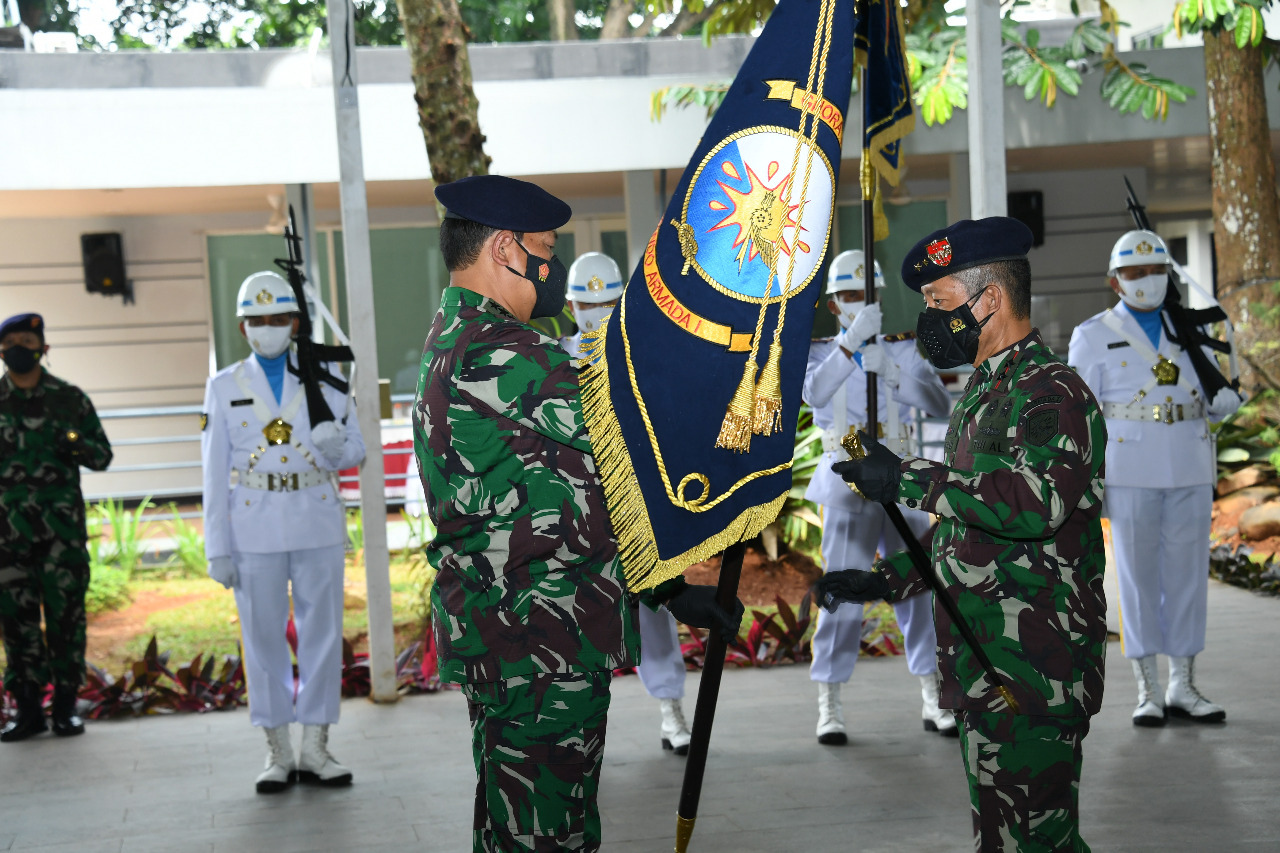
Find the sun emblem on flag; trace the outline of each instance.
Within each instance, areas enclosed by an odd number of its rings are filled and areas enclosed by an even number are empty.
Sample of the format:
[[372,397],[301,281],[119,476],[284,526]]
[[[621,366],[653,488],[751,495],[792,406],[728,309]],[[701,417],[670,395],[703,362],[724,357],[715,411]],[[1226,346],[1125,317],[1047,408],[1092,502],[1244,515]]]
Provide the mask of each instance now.
[[[784,229],[801,230],[796,215],[800,205],[786,198],[791,175],[782,176],[771,188],[748,164],[745,169],[749,187],[744,193],[725,181],[717,181],[729,202],[713,199],[708,203],[709,209],[725,215],[708,231],[737,226],[738,230],[732,244],[739,249],[735,257],[740,271],[744,263],[760,257],[771,271],[776,272],[781,253],[789,255],[793,249],[808,253],[811,248],[797,236],[792,247],[784,237]],[[726,176],[735,180],[742,179],[734,162],[726,161],[720,165]],[[766,168],[767,179],[774,179],[780,169],[778,161],[770,161]]]

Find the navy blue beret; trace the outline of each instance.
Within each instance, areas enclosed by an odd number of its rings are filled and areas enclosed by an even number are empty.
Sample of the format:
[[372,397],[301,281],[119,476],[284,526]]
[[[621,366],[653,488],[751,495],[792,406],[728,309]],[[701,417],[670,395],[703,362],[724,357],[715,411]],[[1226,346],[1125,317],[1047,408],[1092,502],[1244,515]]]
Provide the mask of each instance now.
[[1033,235],[1029,228],[1017,219],[1006,217],[991,217],[978,220],[962,220],[928,235],[918,242],[905,256],[901,270],[903,283],[910,289],[920,292],[922,287],[955,272],[999,261],[1025,258],[1033,243]]
[[535,184],[502,175],[484,175],[464,178],[436,187],[434,196],[446,209],[446,218],[470,220],[496,229],[520,232],[537,232],[557,229],[569,221],[573,212],[569,205]]
[[0,323],[0,339],[12,332],[34,332],[44,342],[44,325],[43,318],[38,313],[23,313],[11,317]]

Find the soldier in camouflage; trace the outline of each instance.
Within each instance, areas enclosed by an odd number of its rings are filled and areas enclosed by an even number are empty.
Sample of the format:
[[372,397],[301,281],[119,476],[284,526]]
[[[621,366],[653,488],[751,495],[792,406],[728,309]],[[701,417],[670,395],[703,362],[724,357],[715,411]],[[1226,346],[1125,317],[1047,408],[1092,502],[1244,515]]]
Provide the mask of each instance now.
[[[880,445],[871,445],[867,458],[833,466],[869,499],[934,512],[940,521],[933,542],[933,567],[1019,706],[1016,714],[1006,705],[942,608],[935,606],[942,684],[940,705],[957,711],[978,852],[1089,851],[1079,834],[1078,801],[1082,741],[1102,700],[1106,632],[1100,512],[1107,431],[1098,406],[1085,383],[1047,348],[1030,324],[1030,231],[1018,221],[1001,217],[959,222],[920,241],[904,259],[903,281],[926,297],[917,332],[935,366],[945,369],[972,362],[976,369],[952,416],[943,462],[898,457]],[[897,599],[926,588],[906,552],[881,561],[872,572],[839,572],[819,590],[827,601]]]
[[[7,662],[3,686],[16,698],[18,716],[0,732],[0,742],[18,742],[48,729],[41,703],[45,685],[54,684],[51,716],[55,735],[80,735],[85,729],[74,708],[85,670],[86,617],[85,597],[90,577],[84,502],[80,488],[80,466],[104,471],[113,454],[91,402],[81,390],[48,373],[40,362],[48,351],[42,316],[27,312],[0,323],[0,355],[7,369],[0,382],[0,621]],[[46,631],[40,630],[42,607]]]
[[[582,413],[573,361],[555,340],[527,325],[531,317],[555,316],[564,305],[566,270],[554,256],[555,230],[570,219],[569,206],[534,185],[501,176],[480,176],[437,187],[436,197],[448,210],[439,238],[450,281],[426,338],[414,415],[414,444],[430,517],[437,531],[426,552],[437,573],[430,597],[442,680],[462,684],[469,708],[478,781],[473,826],[474,851],[598,851],[602,839],[597,799],[612,670],[638,663],[637,601],[628,593]],[[679,577],[642,596],[652,609],[663,602],[680,621],[736,635],[739,619],[716,606],[712,587],[688,585]]]

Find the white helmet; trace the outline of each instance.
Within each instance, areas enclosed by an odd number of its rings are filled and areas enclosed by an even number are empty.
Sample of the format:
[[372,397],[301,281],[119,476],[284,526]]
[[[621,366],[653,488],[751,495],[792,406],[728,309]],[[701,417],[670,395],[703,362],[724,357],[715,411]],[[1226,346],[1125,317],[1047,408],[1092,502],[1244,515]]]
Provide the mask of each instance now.
[[261,271],[253,274],[246,278],[240,287],[237,299],[237,317],[262,316],[298,312],[299,307],[293,291],[289,284],[277,273],[269,271]]
[[1161,237],[1149,230],[1134,230],[1126,233],[1116,242],[1111,252],[1108,275],[1113,277],[1120,268],[1131,266],[1143,266],[1155,264],[1169,264],[1170,258],[1166,245]]
[[599,252],[588,252],[579,256],[569,268],[567,298],[578,303],[596,304],[616,300],[622,295],[623,287],[622,275],[616,262],[609,256]]
[[[841,253],[835,257],[828,271],[826,293],[831,294],[851,290],[865,290],[865,256],[862,250],[849,250]],[[874,263],[874,286],[878,290],[884,287],[885,281],[881,267],[878,261]]]

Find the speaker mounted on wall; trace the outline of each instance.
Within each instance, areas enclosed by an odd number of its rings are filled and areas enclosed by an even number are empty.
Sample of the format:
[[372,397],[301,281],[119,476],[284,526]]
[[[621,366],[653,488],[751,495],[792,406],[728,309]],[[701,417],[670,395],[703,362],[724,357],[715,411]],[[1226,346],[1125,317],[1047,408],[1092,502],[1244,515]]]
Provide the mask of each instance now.
[[126,305],[133,302],[132,284],[126,276],[121,235],[117,232],[81,234],[82,261],[87,292],[111,296],[121,295]]
[[1031,230],[1033,237],[1033,247],[1042,246],[1045,240],[1044,209],[1043,192],[1038,190],[1010,191],[1007,195],[1007,204],[1008,216],[1018,220],[1024,224]]

